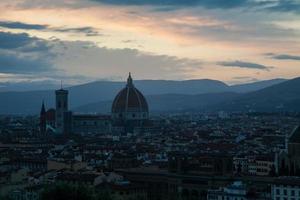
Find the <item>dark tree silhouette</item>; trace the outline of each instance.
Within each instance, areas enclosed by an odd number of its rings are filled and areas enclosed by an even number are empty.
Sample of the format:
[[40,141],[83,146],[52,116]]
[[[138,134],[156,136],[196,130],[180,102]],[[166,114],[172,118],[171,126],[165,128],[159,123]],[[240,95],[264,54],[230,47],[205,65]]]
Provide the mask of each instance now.
[[41,196],[41,200],[96,200],[95,197],[94,193],[88,188],[82,185],[76,186],[74,186],[66,184],[57,184],[55,185],[46,187],[44,191],[42,192]]
[[276,172],[276,170],[274,165],[272,165],[271,168],[270,173],[269,171],[269,176],[273,177],[277,175]]

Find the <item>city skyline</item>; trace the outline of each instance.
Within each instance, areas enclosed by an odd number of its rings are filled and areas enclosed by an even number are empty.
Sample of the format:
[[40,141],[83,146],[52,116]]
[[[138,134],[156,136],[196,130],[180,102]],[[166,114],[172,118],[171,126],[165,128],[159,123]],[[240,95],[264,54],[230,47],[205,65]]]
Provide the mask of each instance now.
[[300,15],[300,0],[0,0],[0,200],[205,200],[300,200]]
[[296,1],[271,0],[266,1],[235,0],[230,2],[198,0],[182,1],[141,1],[93,0],[85,1],[73,0],[63,1],[19,0],[17,1],[1,1],[0,6],[1,13],[0,18],[0,82],[39,81],[47,81],[60,82],[61,78],[67,83],[74,84],[102,79],[109,80],[123,80],[128,72],[132,71],[137,79],[166,79],[173,80],[214,78],[229,83],[241,83],[276,78],[293,78],[300,75],[300,55],[299,51],[300,43],[300,3]]

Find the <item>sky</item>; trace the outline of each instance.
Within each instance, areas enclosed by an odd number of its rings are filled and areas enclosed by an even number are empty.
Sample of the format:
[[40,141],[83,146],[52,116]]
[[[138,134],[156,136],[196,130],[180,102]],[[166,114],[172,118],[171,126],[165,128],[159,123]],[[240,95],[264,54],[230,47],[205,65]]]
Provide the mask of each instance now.
[[276,78],[292,78],[300,76],[300,0],[0,0],[0,82],[58,82],[62,80],[68,84],[77,84],[99,80],[124,80],[130,71],[135,79],[160,79],[175,80],[198,79],[213,79],[223,81],[229,84],[236,84]]

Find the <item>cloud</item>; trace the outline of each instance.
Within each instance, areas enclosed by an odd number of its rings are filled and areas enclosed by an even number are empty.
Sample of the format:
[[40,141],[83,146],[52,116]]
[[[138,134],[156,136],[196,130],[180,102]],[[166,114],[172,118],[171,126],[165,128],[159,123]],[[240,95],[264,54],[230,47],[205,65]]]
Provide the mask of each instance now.
[[18,29],[35,30],[42,30],[47,29],[47,25],[31,24],[24,23],[20,22],[1,21],[0,22],[0,27],[2,27],[12,29]]
[[0,49],[12,50],[25,52],[29,52],[40,51],[38,52],[44,51],[48,51],[50,47],[50,45],[44,40],[35,37],[31,37],[26,33],[18,33],[4,32],[0,32]]
[[281,60],[295,60],[300,61],[300,56],[293,55],[283,54],[279,54],[277,55],[275,54],[270,53],[265,55],[270,56],[274,59]]
[[92,27],[87,26],[85,27],[49,27],[49,25],[34,24],[30,24],[21,22],[1,21],[0,22],[0,27],[11,29],[15,29],[32,30],[51,31],[59,32],[78,33],[82,33],[86,35],[87,36],[98,36],[102,35],[102,34],[98,32],[98,30]]
[[236,85],[245,84],[253,82],[261,81],[262,80],[253,77],[247,76],[235,76],[237,77],[232,77],[232,80],[227,82],[232,85]]
[[218,62],[217,64],[221,66],[228,67],[236,67],[243,68],[256,69],[269,71],[269,70],[274,67],[268,66],[267,66],[255,63],[241,61],[235,60],[237,61],[226,61]]
[[57,32],[65,32],[78,33],[82,33],[86,35],[87,36],[99,36],[104,34],[99,33],[95,28],[91,27],[63,27],[57,28],[53,27],[55,28],[50,29]]
[[[239,8],[248,9],[252,10],[257,11],[284,12],[292,12],[297,14],[300,13],[300,2],[297,0],[68,0],[23,0],[17,3],[11,3],[12,5],[23,8],[31,8],[35,7],[42,8],[63,8],[80,9],[90,7],[94,7],[95,3],[99,3],[111,5],[124,6],[152,6],[156,7],[151,11],[162,12],[167,12],[183,8],[190,7],[201,7],[209,9],[226,9]],[[9,5],[11,4],[5,3],[3,5]]]
[[155,79],[155,77],[160,78],[172,79],[177,78],[185,78],[186,73],[190,73],[194,70],[199,70],[202,66],[202,61],[195,59],[181,58],[173,56],[152,54],[147,52],[143,52],[135,49],[123,48],[125,49],[114,49],[103,47],[99,47],[92,44],[93,43],[76,41],[77,42],[64,42],[57,51],[59,55],[56,61],[56,66],[65,66],[62,70],[66,70],[66,73],[73,74],[82,74],[99,79],[99,78],[116,77],[122,77],[130,71],[134,72],[135,75],[140,78]]
[[0,73],[9,73],[24,74],[28,74],[35,73],[37,74],[41,72],[48,72],[52,70],[52,66],[49,60],[42,58],[36,58],[33,56],[26,55],[20,54],[16,52],[12,52],[0,51]]
[[16,34],[8,32],[0,32],[0,48],[3,49],[14,49],[26,46],[27,45],[34,41],[34,39],[30,37],[29,36],[28,34],[24,33],[18,33]]
[[273,1],[272,3],[271,1],[270,6],[267,6],[267,9],[271,11],[282,12],[289,12],[300,13],[300,2],[297,0],[279,0],[275,2],[275,5]]
[[121,42],[126,43],[133,43],[137,41],[133,40],[124,40]]
[[[118,5],[135,5],[142,6],[142,5],[163,6],[172,6],[177,7],[190,6],[188,7],[195,6],[201,6],[207,8],[225,8],[223,9],[238,7],[244,5],[248,3],[248,0],[229,0],[231,1],[225,0],[91,0],[98,2],[107,4]],[[169,10],[172,7],[168,7]]]
[[253,77],[245,76],[235,76],[237,77],[232,77],[232,79],[239,80],[243,80],[252,78]]
[[0,48],[0,73],[11,74],[30,74],[37,77],[46,77],[54,79],[67,79],[72,76],[72,81],[78,77],[78,82],[82,81],[82,76],[88,77],[92,80],[110,77],[122,77],[131,71],[137,76],[135,77],[152,79],[156,77],[169,79],[180,78],[188,78],[188,74],[194,71],[201,69],[202,65],[202,61],[197,59],[180,58],[175,56],[162,55],[139,51],[140,50],[127,48],[121,49],[114,49],[103,47],[99,47],[91,42],[76,41],[48,40],[32,37],[25,33],[20,33],[0,32],[0,42],[5,42]]
[[0,73],[9,73],[24,74],[37,73],[52,71],[53,67],[51,61],[55,55],[51,51],[51,45],[48,41],[33,37],[31,37],[25,33],[20,33],[0,32]]
[[259,9],[271,11],[282,12],[291,12],[300,13],[300,2],[297,0],[273,0],[265,1],[243,0],[89,0],[91,1],[98,2],[106,4],[126,6],[142,6],[146,5],[155,6],[158,8],[153,9],[153,11],[166,12],[174,10],[185,7],[193,7],[198,6],[209,9],[225,9],[238,8]]

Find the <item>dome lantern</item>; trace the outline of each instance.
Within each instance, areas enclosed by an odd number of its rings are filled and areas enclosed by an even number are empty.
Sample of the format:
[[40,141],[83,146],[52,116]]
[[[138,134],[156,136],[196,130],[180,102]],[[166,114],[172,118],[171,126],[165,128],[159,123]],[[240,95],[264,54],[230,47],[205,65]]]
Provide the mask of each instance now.
[[127,79],[127,86],[129,87],[133,87],[133,82],[130,71],[129,74],[129,75]]

